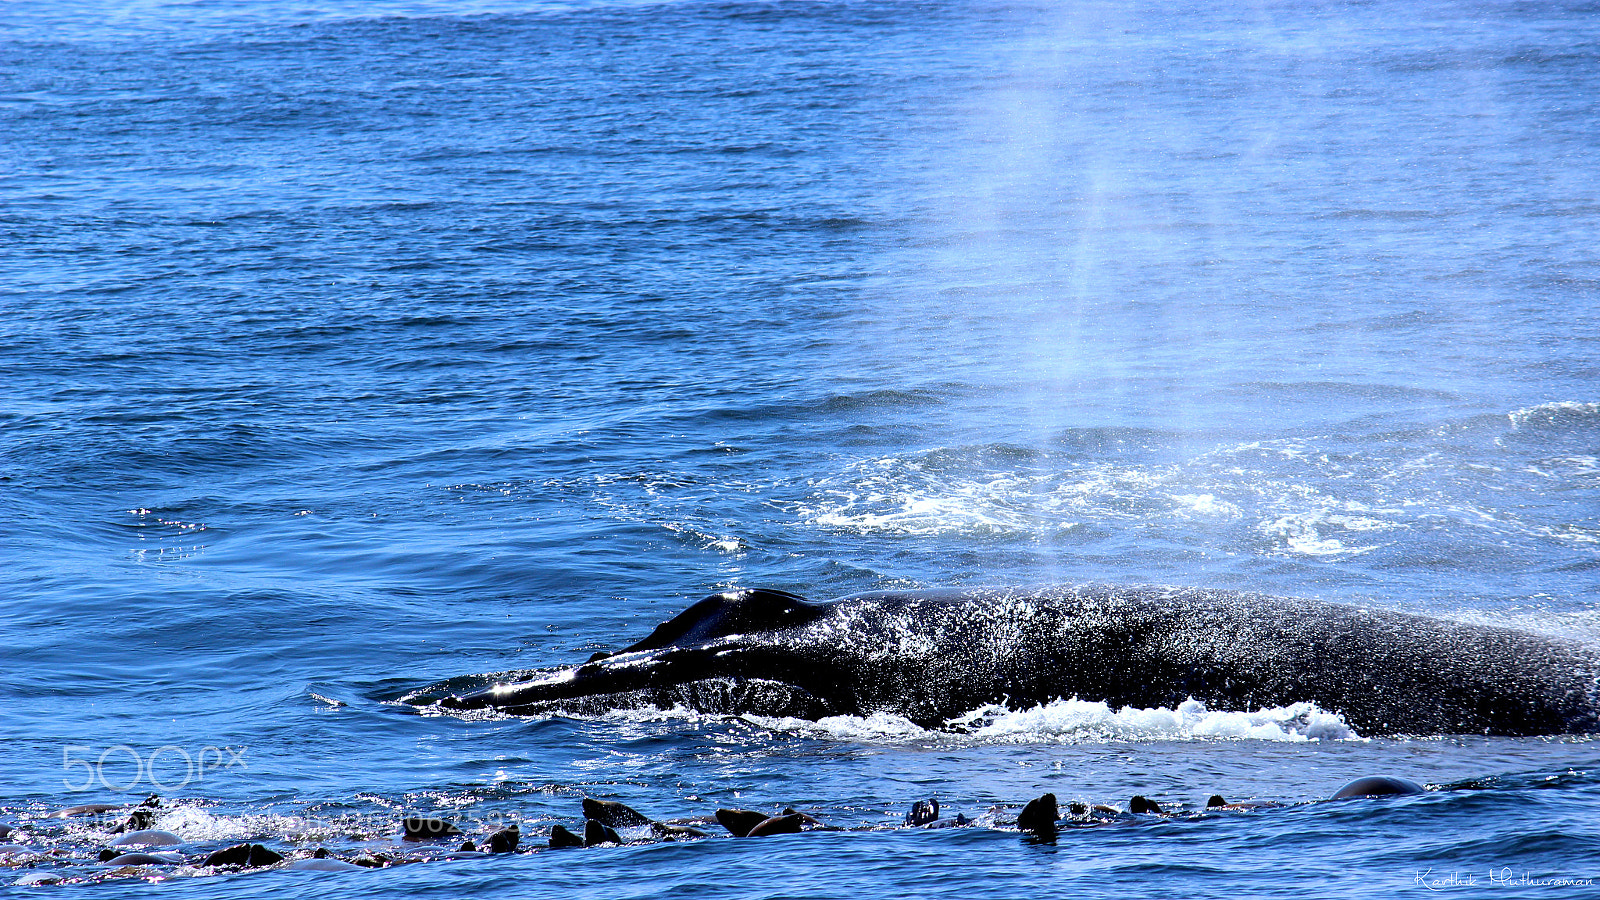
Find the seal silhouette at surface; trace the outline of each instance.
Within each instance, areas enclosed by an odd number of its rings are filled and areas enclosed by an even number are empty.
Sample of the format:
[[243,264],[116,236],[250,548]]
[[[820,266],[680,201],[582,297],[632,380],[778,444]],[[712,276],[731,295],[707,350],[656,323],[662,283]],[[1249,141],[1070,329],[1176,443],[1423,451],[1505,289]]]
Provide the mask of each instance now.
[[627,707],[686,707],[708,713],[804,717],[893,713],[930,728],[992,703],[1021,709],[1064,698],[1101,701],[1113,707],[1173,707],[1192,697],[1216,709],[1249,710],[1309,700],[1340,715],[1362,735],[1474,733],[1525,735],[1600,731],[1599,662],[1592,647],[1509,628],[1467,624],[1396,612],[1251,593],[1187,588],[1088,586],[1030,589],[957,589],[872,592],[819,603],[773,590],[738,590],[712,595],[662,624],[637,644],[579,665],[533,673],[437,700],[441,707],[459,710],[493,708],[514,714],[593,713]]

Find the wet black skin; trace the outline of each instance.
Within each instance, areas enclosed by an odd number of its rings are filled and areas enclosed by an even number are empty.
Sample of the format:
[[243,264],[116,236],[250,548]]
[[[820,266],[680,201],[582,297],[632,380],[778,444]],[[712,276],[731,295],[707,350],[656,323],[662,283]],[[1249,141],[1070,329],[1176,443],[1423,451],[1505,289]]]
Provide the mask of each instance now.
[[1459,623],[1388,611],[1239,592],[1160,587],[1083,587],[875,592],[819,603],[774,590],[733,591],[707,597],[619,653],[438,700],[440,707],[463,710],[491,707],[513,714],[595,713],[617,708],[685,706],[706,713],[804,717],[893,713],[935,728],[989,703],[1022,709],[1065,697],[1104,702],[1111,706],[1172,707],[1193,696],[1213,709],[1247,710],[1308,700],[1339,714],[1362,735],[1463,733],[1519,736],[1600,731],[1600,664],[1592,647],[1511,629]]

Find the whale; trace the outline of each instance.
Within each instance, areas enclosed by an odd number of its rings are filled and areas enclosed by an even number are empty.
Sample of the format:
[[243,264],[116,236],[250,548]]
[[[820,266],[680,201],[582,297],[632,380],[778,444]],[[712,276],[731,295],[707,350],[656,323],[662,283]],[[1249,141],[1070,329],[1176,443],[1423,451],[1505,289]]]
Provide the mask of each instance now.
[[986,588],[876,591],[821,602],[769,588],[731,590],[705,597],[628,647],[572,665],[483,676],[417,694],[412,701],[455,712],[489,710],[512,715],[596,715],[630,707],[681,708],[714,715],[819,718],[893,713],[926,728],[959,730],[963,715],[995,706],[1021,710],[1063,699],[1098,700],[1113,708],[1172,708],[1192,698],[1216,710],[1250,711],[1309,701],[1340,716],[1361,736],[1469,734],[1525,736],[1600,732],[1600,651],[1588,644],[1500,626],[1459,622],[1386,609],[1220,589],[1090,584],[1039,588]]

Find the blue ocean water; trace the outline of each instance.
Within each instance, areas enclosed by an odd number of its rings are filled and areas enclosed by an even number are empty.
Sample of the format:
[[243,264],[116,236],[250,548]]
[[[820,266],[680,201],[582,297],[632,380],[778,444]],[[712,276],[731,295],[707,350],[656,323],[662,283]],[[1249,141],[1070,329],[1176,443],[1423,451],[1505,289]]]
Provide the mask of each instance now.
[[[1121,710],[1059,704],[954,735],[884,719],[810,723],[634,713],[603,718],[471,719],[421,714],[398,698],[452,676],[570,662],[630,641],[704,594],[757,585],[823,598],[888,587],[1103,581],[1228,587],[1392,608],[1600,642],[1600,9],[1583,2],[1148,4],[1017,2],[97,2],[17,0],[0,8],[0,614],[5,624],[0,822],[22,828],[0,880],[100,880],[96,895],[355,895],[833,897],[914,892],[1069,895],[1585,895],[1598,877],[1600,778],[1589,738],[1381,738],[1306,728],[1307,711]],[[850,832],[428,862],[350,874],[95,869],[105,823],[48,817],[78,803],[135,803],[153,792],[189,856],[248,839],[292,853],[394,848],[402,814],[439,814],[476,827],[516,820],[535,845],[586,796],[624,801],[665,819],[792,804]],[[1124,820],[1038,844],[1004,824],[1041,792],[1123,807],[1134,793],[1193,808],[1213,793],[1289,804],[1231,816]],[[1403,775],[1440,790],[1355,804],[1310,803],[1371,771]],[[936,832],[895,829],[910,802],[933,795],[980,825]]]

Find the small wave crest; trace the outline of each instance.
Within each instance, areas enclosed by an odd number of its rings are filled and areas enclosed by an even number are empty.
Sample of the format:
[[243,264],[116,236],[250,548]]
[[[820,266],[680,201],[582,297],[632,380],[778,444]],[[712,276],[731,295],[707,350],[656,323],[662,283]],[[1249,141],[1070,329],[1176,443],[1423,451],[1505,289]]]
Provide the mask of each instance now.
[[1511,412],[1509,418],[1514,428],[1521,430],[1546,429],[1561,430],[1600,426],[1600,403],[1592,402],[1562,401],[1545,403]]

